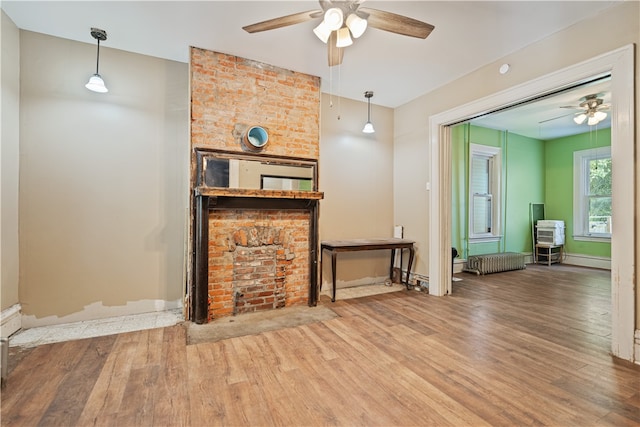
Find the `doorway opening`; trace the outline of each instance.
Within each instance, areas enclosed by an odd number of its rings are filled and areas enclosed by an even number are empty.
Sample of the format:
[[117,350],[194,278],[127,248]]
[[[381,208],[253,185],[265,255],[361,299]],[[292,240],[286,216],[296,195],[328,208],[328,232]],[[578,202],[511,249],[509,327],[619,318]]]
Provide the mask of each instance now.
[[611,239],[612,317],[611,351],[613,355],[634,362],[635,296],[634,286],[635,274],[635,208],[634,91],[634,59],[633,46],[629,45],[616,50],[498,93],[430,117],[429,122],[429,145],[431,157],[431,177],[429,238],[429,293],[435,295],[446,295],[451,293],[451,205],[451,125],[472,119],[488,111],[495,111],[592,80],[597,76],[611,73],[612,114],[611,154],[616,170],[613,180],[613,193],[612,208],[615,213],[617,230],[624,230],[624,234],[614,232]]

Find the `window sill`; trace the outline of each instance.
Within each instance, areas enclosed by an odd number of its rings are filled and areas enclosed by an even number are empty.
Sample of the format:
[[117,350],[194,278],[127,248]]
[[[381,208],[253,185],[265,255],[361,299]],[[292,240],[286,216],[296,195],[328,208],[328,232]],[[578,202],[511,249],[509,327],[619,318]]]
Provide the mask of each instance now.
[[576,241],[598,242],[603,243],[610,243],[612,238],[608,237],[601,237],[589,236],[585,236],[579,235],[581,236],[573,236],[573,239]]
[[487,236],[485,237],[469,237],[469,242],[470,244],[475,243],[482,243],[497,242],[501,240],[502,236]]

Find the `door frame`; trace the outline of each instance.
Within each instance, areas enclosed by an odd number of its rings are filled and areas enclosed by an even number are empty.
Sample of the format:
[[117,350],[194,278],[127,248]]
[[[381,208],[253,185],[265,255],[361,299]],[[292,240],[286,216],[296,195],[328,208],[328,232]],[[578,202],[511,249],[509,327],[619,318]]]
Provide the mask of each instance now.
[[615,165],[613,176],[612,210],[616,220],[615,228],[620,231],[611,236],[611,298],[612,302],[611,325],[611,354],[626,360],[634,361],[635,297],[635,239],[636,233],[635,218],[635,158],[634,135],[635,126],[634,103],[634,45],[626,46],[516,86],[429,117],[430,180],[431,184],[429,214],[429,294],[441,296],[451,294],[451,168],[450,125],[527,100],[588,81],[596,76],[612,74],[612,126],[611,131],[612,161]]

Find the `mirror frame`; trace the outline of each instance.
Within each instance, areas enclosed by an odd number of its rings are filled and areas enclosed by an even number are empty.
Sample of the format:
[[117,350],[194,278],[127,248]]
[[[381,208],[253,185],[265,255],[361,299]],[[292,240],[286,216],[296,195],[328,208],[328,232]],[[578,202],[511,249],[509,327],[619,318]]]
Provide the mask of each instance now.
[[[194,151],[196,159],[195,164],[195,183],[196,187],[212,188],[222,188],[230,190],[238,189],[241,190],[246,190],[246,188],[222,187],[207,186],[205,178],[207,161],[210,159],[219,159],[238,160],[255,161],[264,164],[271,164],[279,166],[304,167],[311,168],[312,172],[312,187],[310,191],[314,192],[318,191],[318,161],[314,159],[280,156],[264,154],[255,154],[222,150],[196,148]],[[283,176],[283,178],[292,178],[289,176]],[[295,190],[282,190],[285,191],[297,191]],[[262,191],[262,189],[256,189],[255,190]]]

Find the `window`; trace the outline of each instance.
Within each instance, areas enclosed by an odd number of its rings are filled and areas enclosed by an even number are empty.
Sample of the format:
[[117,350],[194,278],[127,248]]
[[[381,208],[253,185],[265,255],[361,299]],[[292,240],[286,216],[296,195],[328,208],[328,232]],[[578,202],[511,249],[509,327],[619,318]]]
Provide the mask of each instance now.
[[591,149],[574,152],[574,226],[573,235],[576,240],[607,240],[611,239],[612,223],[611,195],[612,191],[612,167],[610,146]]
[[500,148],[474,144],[470,144],[469,179],[469,239],[476,241],[494,241],[500,239],[500,220],[501,216],[500,209],[500,188],[502,166],[501,161],[501,152]]

